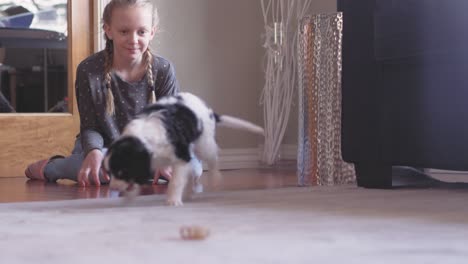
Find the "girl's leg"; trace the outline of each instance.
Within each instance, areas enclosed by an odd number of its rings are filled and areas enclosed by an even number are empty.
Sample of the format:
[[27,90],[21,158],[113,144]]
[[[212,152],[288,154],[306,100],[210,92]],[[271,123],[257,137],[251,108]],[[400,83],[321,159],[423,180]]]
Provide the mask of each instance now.
[[68,179],[76,180],[80,168],[83,160],[82,153],[81,142],[78,136],[75,141],[74,149],[69,157],[58,156],[54,156],[49,158],[37,161],[29,165],[28,166],[25,171],[25,176],[31,179],[36,180],[40,180],[54,182],[59,179],[69,178]]
[[53,159],[45,166],[44,173],[45,178],[50,182],[54,182],[60,179],[68,179],[72,180],[77,181],[79,171],[81,167],[83,160],[83,154],[73,154],[69,156],[64,158],[57,158]]
[[[71,155],[67,157],[63,158],[59,158],[51,159],[44,169],[44,174],[45,178],[49,181],[54,182],[60,179],[69,179],[77,182],[79,172],[84,159],[84,155],[82,150],[80,138],[76,138],[75,145]],[[102,175],[100,175],[101,184],[107,184],[108,182],[103,179]],[[105,155],[105,150],[103,150],[103,151]]]
[[44,175],[47,180],[51,182],[54,182],[60,179],[68,179],[76,181],[78,177],[78,173],[81,167],[81,165],[84,159],[82,151],[80,138],[75,139],[75,145],[71,155],[67,157],[51,159],[45,167],[44,170]]

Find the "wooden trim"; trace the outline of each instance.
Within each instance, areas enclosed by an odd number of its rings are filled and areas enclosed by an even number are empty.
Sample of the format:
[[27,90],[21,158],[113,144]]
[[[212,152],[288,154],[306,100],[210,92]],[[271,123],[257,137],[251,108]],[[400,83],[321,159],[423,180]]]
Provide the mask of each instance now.
[[68,11],[69,16],[68,25],[68,93],[71,104],[69,104],[69,113],[65,114],[0,114],[0,177],[24,177],[24,171],[27,165],[32,162],[37,160],[47,158],[55,154],[69,155],[74,143],[74,139],[79,130],[79,119],[76,101],[74,94],[74,86],[76,75],[76,67],[81,61],[92,53],[93,43],[93,27],[94,23],[92,5],[93,7],[93,0],[84,1],[82,0],[69,0]]

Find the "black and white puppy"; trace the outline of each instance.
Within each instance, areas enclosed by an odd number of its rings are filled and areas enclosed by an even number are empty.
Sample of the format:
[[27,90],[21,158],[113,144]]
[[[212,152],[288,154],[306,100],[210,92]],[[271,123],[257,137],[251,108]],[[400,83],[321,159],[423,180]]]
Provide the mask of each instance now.
[[167,203],[175,206],[182,205],[182,198],[187,182],[198,183],[198,178],[192,179],[193,167],[190,162],[194,156],[203,161],[208,165],[211,180],[215,182],[221,177],[218,167],[218,148],[215,138],[215,130],[217,125],[240,129],[263,135],[264,129],[252,123],[233,117],[215,114],[199,97],[186,92],[162,98],[155,104],[149,105],[126,126],[120,138],[112,144],[106,154],[103,164],[104,169],[108,172],[111,179],[110,188],[124,192],[134,190],[138,190],[138,186],[149,182],[158,168],[172,167],[172,177],[169,183]]

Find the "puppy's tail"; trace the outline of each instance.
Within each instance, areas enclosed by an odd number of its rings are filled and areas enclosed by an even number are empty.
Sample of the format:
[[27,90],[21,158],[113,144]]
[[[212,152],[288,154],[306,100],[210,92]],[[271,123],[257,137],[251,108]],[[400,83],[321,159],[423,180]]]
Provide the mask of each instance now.
[[236,129],[244,130],[258,134],[263,135],[264,135],[264,129],[261,127],[257,125],[247,121],[235,117],[224,115],[216,115],[216,119],[217,125]]

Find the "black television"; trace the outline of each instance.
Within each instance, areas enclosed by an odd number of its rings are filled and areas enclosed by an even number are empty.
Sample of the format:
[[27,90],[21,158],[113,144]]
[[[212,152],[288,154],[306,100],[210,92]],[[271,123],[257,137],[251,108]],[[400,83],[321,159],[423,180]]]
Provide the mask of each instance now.
[[466,13],[468,6],[468,0],[337,0],[338,11],[343,12],[342,135],[342,146],[343,160],[355,164],[358,186],[373,188],[390,188],[392,184],[392,166],[405,166],[451,170],[468,170],[468,17]]

